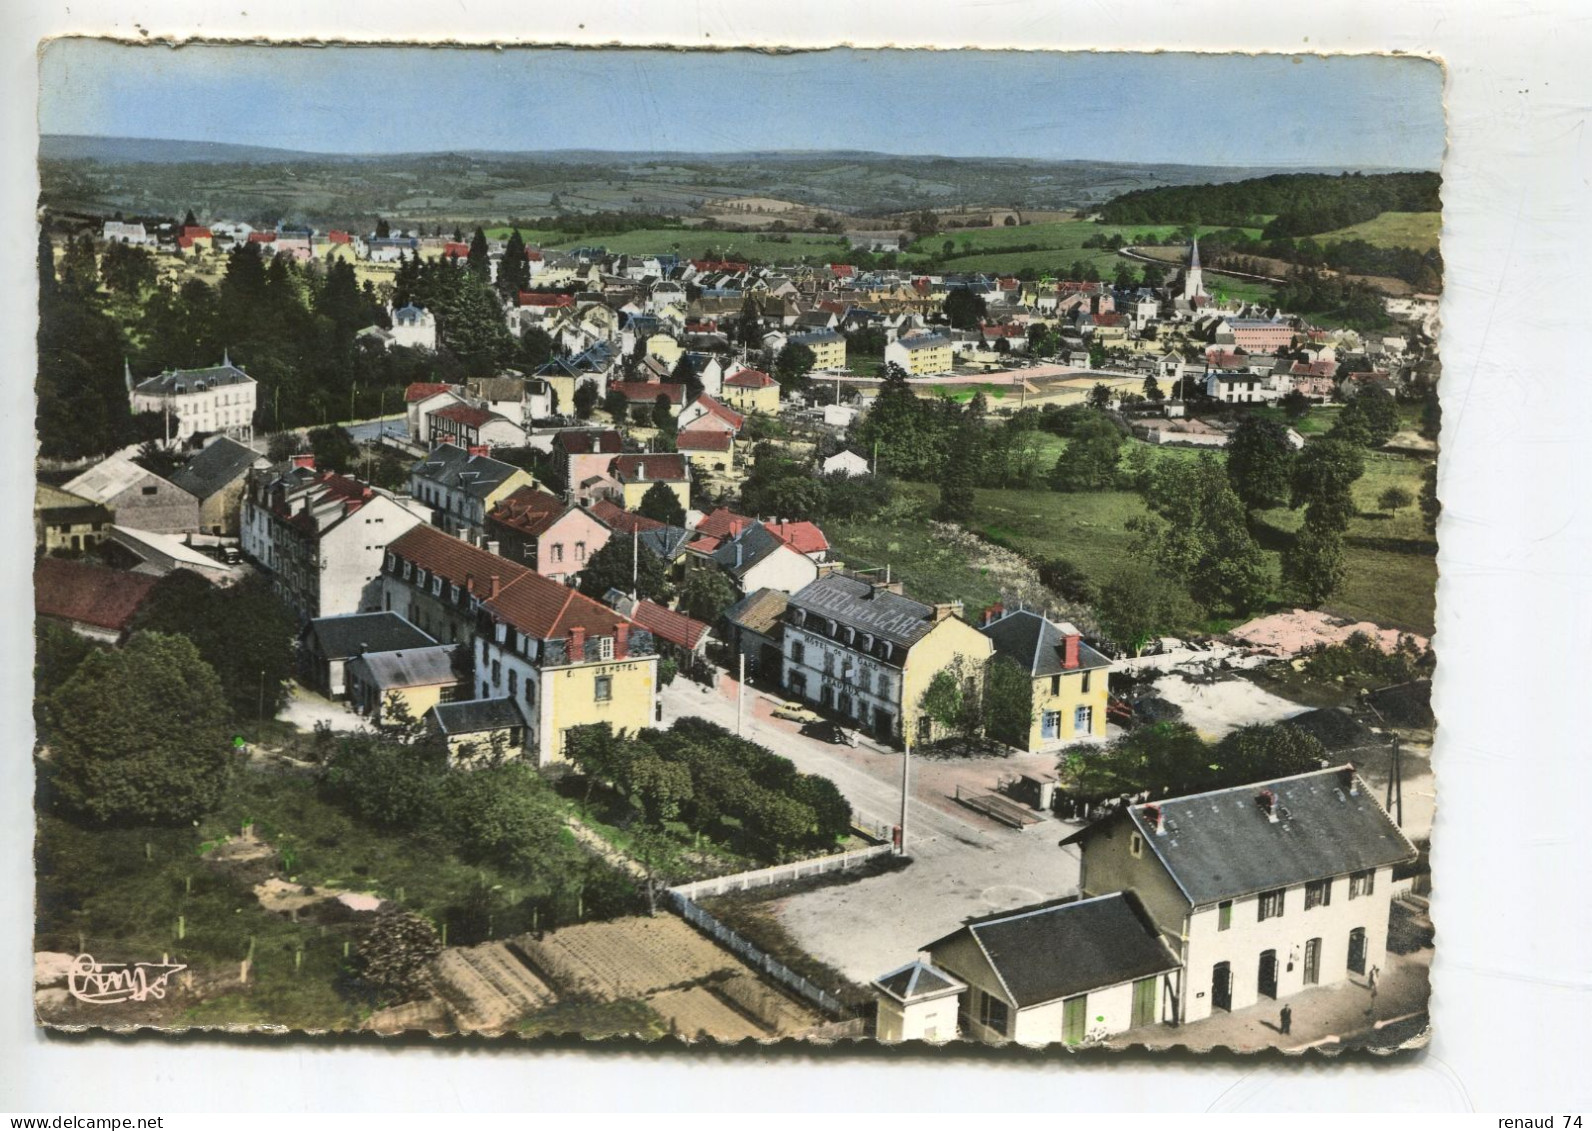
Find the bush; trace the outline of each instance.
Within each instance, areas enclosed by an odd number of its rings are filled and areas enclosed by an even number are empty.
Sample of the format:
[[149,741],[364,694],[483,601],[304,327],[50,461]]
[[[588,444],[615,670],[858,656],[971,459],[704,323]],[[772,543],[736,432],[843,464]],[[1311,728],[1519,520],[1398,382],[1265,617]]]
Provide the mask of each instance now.
[[1041,562],[1036,568],[1040,581],[1054,592],[1070,601],[1086,605],[1096,603],[1097,591],[1091,578],[1083,569],[1067,559],[1053,558]]

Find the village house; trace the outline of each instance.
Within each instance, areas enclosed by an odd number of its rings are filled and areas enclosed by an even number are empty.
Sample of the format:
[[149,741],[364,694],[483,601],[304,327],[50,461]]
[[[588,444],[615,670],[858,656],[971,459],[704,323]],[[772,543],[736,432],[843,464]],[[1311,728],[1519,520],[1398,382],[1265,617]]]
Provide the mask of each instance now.
[[460,387],[440,382],[414,382],[406,387],[404,397],[406,414],[407,434],[410,441],[417,444],[423,443],[430,434],[430,413],[443,407],[466,403]]
[[1127,807],[1116,816],[1083,829],[1061,843],[1080,848],[1080,889],[1085,897],[1128,891],[1135,894],[1165,941],[1178,955],[1182,974],[1163,1008],[1164,1020],[1183,1023],[1286,998],[1309,988],[1366,980],[1385,964],[1394,868],[1415,862],[1418,853],[1349,764],[1281,779]]
[[675,437],[676,450],[687,457],[693,467],[700,473],[731,470],[734,464],[735,442],[733,433],[712,429],[680,430]]
[[437,343],[437,329],[435,316],[428,310],[411,303],[395,310],[389,308],[391,325],[389,332],[391,345],[401,347],[435,351]]
[[155,576],[112,569],[99,565],[45,556],[36,562],[34,568],[34,616],[63,624],[81,636],[104,643],[117,644],[124,640],[138,611],[159,579]]
[[389,494],[345,475],[315,470],[313,455],[294,456],[287,464],[250,471],[242,505],[240,532],[243,553],[270,576],[278,594],[305,622],[324,616],[378,610],[382,559],[389,543],[423,520]]
[[529,571],[526,567],[429,526],[417,525],[389,545],[382,568],[380,609],[395,612],[437,640],[452,643],[470,642],[476,633],[479,603]]
[[904,985],[899,970],[875,982],[881,1031],[922,1034],[922,1039],[945,1040],[960,1035],[990,1043],[1077,1045],[1166,1020],[1175,1002],[1179,963],[1131,892],[1111,894],[978,919],[927,946],[917,965],[929,970]]
[[847,339],[831,325],[789,335],[786,345],[803,345],[814,353],[814,371],[843,371],[847,365]]
[[706,651],[710,638],[710,625],[647,599],[638,599],[618,590],[610,590],[604,597],[604,601],[640,628],[651,633],[661,656],[674,662],[680,672],[690,676],[711,671],[706,658]]
[[437,703],[424,717],[428,730],[442,738],[448,748],[450,767],[468,769],[497,757],[507,760],[524,757],[529,726],[519,704],[513,699],[501,697]]
[[1205,380],[1205,392],[1207,396],[1224,403],[1275,403],[1292,390],[1292,379],[1284,375],[1259,376],[1247,370],[1213,370],[1207,373]]
[[[521,429],[529,429],[535,420],[552,416],[552,391],[545,381],[537,378],[528,379],[511,371],[494,377],[472,379],[465,384],[468,395],[481,407],[508,420]],[[504,443],[501,439],[489,436],[485,442]],[[523,443],[525,438],[521,435],[513,443]]]
[[766,414],[777,414],[779,407],[779,387],[777,382],[767,374],[756,369],[742,368],[726,376],[723,382],[722,397],[728,406],[744,414],[759,412]]
[[35,485],[34,521],[35,546],[46,554],[90,550],[101,543],[109,526],[114,520],[114,512],[109,508],[92,500],[40,482]]
[[696,398],[682,410],[676,422],[679,432],[713,430],[725,432],[733,435],[738,434],[744,423],[744,415],[728,407],[714,397],[704,393]]
[[429,412],[428,417],[429,432],[428,441],[432,446],[449,445],[472,450],[496,447],[517,447],[524,444],[525,437],[522,427],[506,417],[489,409],[466,403],[444,405]]
[[853,477],[871,475],[871,468],[866,458],[850,450],[844,450],[822,460],[821,473],[826,476]]
[[938,734],[938,725],[921,710],[921,699],[935,675],[947,669],[981,672],[992,650],[990,640],[959,618],[960,603],[930,605],[904,596],[897,581],[868,580],[835,572],[820,577],[789,597],[782,634],[782,686],[794,697],[815,704],[886,741],[931,742]]
[[253,440],[257,392],[257,382],[225,357],[220,365],[204,369],[168,371],[134,384],[130,368],[125,373],[133,413],[153,412],[162,414],[167,420],[166,438],[168,443],[184,443],[196,434],[220,433],[245,442]]
[[763,523],[751,522],[720,538],[699,533],[687,545],[688,569],[716,569],[722,572],[741,594],[767,588],[792,593],[807,586],[818,577],[818,567],[814,561],[785,542]]
[[678,417],[684,405],[685,386],[681,384],[661,381],[613,381],[608,386],[609,393],[619,392],[625,399],[629,410],[633,411],[637,408],[644,408],[650,413],[661,400],[666,406],[671,418]]
[[535,487],[522,487],[501,500],[487,516],[485,532],[487,539],[498,543],[500,555],[561,583],[574,585],[589,558],[605,545],[611,535],[609,528],[585,511],[570,505],[558,497]]
[[619,432],[611,429],[571,429],[560,431],[554,435],[551,445],[553,466],[562,472],[566,494],[573,499],[580,484],[595,476],[606,475],[614,457],[623,452],[623,438]]
[[483,535],[486,514],[503,498],[522,487],[535,486],[532,477],[523,469],[491,458],[480,447],[468,449],[451,444],[441,444],[410,467],[409,492],[416,501],[432,509],[431,524],[452,534],[479,540]]
[[547,383],[551,394],[553,412],[568,414],[574,412],[574,395],[580,385],[591,384],[599,402],[606,394],[610,375],[616,369],[618,361],[617,355],[609,343],[600,341],[576,353],[555,356],[538,368],[534,375]]
[[63,491],[113,512],[122,525],[163,533],[179,533],[195,531],[199,526],[199,503],[191,494],[167,480],[147,470],[123,455],[113,455],[92,466],[63,485]]
[[171,477],[172,483],[195,498],[199,505],[198,528],[213,535],[236,536],[239,532],[241,504],[249,471],[269,466],[268,458],[255,450],[226,436],[214,439]]
[[341,698],[346,691],[345,668],[347,662],[365,653],[386,653],[413,650],[435,645],[437,641],[393,611],[378,611],[317,618],[310,621],[301,638],[299,654],[300,668],[307,682],[322,694],[334,699]]
[[1013,662],[1028,675],[1032,686],[1032,715],[1024,749],[1034,753],[1056,750],[1075,742],[1105,739],[1110,660],[1083,642],[1078,629],[1069,623],[1054,621],[1046,615],[1022,608],[1008,610],[998,605],[986,612],[979,629],[993,644],[996,656]]
[[626,510],[637,510],[648,491],[657,483],[665,483],[675,496],[684,510],[690,508],[690,463],[686,457],[678,453],[639,453],[621,455],[613,458],[609,466],[609,472],[620,485],[622,496],[619,501]]
[[389,652],[365,652],[349,660],[345,667],[347,699],[354,710],[375,724],[381,721],[400,704],[411,720],[419,721],[437,705],[468,695],[470,657],[466,648],[452,645],[432,645]]
[[158,533],[113,524],[108,527],[102,549],[107,564],[159,577],[180,569],[196,573],[217,584],[231,584],[241,576],[241,567],[228,564],[218,558],[199,551],[190,544],[193,536]]

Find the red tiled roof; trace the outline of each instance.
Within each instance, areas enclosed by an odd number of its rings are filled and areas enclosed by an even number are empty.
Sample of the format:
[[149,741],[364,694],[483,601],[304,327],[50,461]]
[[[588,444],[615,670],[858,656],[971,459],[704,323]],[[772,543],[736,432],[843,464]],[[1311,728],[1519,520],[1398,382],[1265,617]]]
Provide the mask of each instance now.
[[469,253],[469,245],[465,243],[450,241],[444,244],[443,253],[444,257],[467,257]]
[[610,391],[618,391],[631,403],[653,404],[659,396],[666,397],[671,405],[678,405],[683,403],[685,388],[683,384],[660,382],[633,381],[631,382],[610,382],[608,387]]
[[855,274],[855,269],[853,265],[833,263],[828,266],[836,278],[849,278]]
[[132,573],[60,558],[44,557],[36,563],[34,571],[35,610],[37,614],[120,632],[125,630],[157,581],[155,576]]
[[1124,314],[1112,312],[1102,312],[1093,315],[1096,326],[1103,327],[1117,327],[1122,325],[1124,321]]
[[182,235],[191,239],[208,238],[213,238],[211,230],[207,227],[203,226],[186,226],[183,230]]
[[637,453],[617,456],[609,467],[612,475],[624,482],[678,482],[687,480],[688,476],[686,459],[678,453]]
[[566,637],[572,628],[584,628],[588,640],[613,636],[618,625],[628,623],[626,619],[608,607],[563,584],[533,572],[526,572],[502,588],[498,596],[483,602],[483,606],[497,618],[529,637],[543,641]]
[[1010,324],[985,324],[980,327],[982,336],[1006,338],[1026,336],[1026,327]]
[[504,498],[486,517],[491,520],[527,536],[538,537],[571,509],[557,497],[535,487],[526,486],[519,489]]
[[696,526],[696,530],[700,534],[719,539],[728,537],[751,525],[756,520],[732,512],[726,507],[720,507],[704,517]]
[[454,386],[446,383],[422,382],[415,382],[406,387],[404,398],[407,403],[414,403],[428,398],[442,392],[449,392],[454,390]]
[[818,303],[818,309],[826,313],[831,313],[842,317],[846,315],[850,308],[849,305],[835,300],[823,300]]
[[544,257],[541,250],[533,248],[525,248],[525,255],[528,261],[542,261]]
[[767,374],[759,370],[747,368],[741,370],[730,376],[725,378],[724,384],[742,388],[764,388],[774,385],[775,381]]
[[1330,361],[1321,361],[1309,362],[1295,361],[1290,369],[1290,376],[1327,377],[1335,376],[1337,363]]
[[745,417],[711,396],[704,394],[697,397],[693,403],[698,404],[705,408],[709,415],[725,422],[738,432],[743,425]]
[[618,453],[622,451],[623,441],[620,434],[612,429],[600,431],[570,431],[557,433],[553,442],[569,455],[603,453]]
[[655,637],[692,651],[711,626],[648,600],[638,600],[630,615],[630,619],[640,627],[652,632]]
[[465,404],[452,404],[436,410],[431,414],[434,419],[438,417],[456,422],[467,427],[479,428],[494,418],[498,418],[498,414],[485,409]]
[[691,260],[692,267],[699,272],[716,272],[739,273],[746,270],[747,264],[740,262],[724,260]]
[[545,292],[519,291],[518,296],[518,304],[522,307],[530,307],[553,308],[572,307],[574,303],[573,295]]
[[713,429],[684,430],[676,435],[676,447],[681,452],[694,451],[729,452],[732,448],[732,438],[729,433]]
[[685,549],[707,555],[718,549],[723,540],[718,538],[703,536],[695,539],[686,545]]
[[277,235],[275,232],[260,232],[256,231],[249,234],[248,241],[254,243],[268,243],[275,242]]
[[805,555],[829,550],[830,545],[820,528],[812,522],[769,522],[764,524],[768,530],[788,546]]
[[430,525],[420,525],[412,528],[389,545],[389,551],[398,557],[445,579],[450,583],[469,587],[469,591],[479,597],[489,595],[491,577],[497,575],[501,585],[508,585],[529,572],[524,566],[448,535]]
[[1248,355],[1242,352],[1227,351],[1219,348],[1211,348],[1206,351],[1206,360],[1209,365],[1220,367],[1229,367],[1240,366],[1246,363]]
[[332,243],[345,244],[351,243],[351,236],[349,232],[338,230],[332,230],[328,232],[328,241]]
[[600,499],[586,509],[593,517],[611,529],[624,534],[643,532],[665,528],[667,524],[628,511],[607,499]]

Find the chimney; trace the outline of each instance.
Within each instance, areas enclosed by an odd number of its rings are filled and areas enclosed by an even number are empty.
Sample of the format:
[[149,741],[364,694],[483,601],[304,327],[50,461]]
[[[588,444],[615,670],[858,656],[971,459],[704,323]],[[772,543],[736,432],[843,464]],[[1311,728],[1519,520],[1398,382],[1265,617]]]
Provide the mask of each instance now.
[[499,553],[500,543],[497,539],[486,539],[484,542],[484,549],[489,553],[496,555]]
[[737,538],[735,542],[735,565],[738,569],[743,565],[744,551],[744,547],[741,541]]
[[630,627],[629,623],[622,622],[616,626],[614,638],[613,655],[616,660],[628,658]]
[[475,585],[474,578],[472,573],[466,572],[465,583],[464,589],[466,593],[473,593],[475,589]]
[[1359,783],[1354,765],[1350,762],[1340,769],[1339,774],[1340,786],[1348,796],[1358,796],[1359,790]]
[[1004,614],[1004,607],[1000,602],[986,607],[981,616],[980,626],[987,626],[999,620]]
[[1275,792],[1270,789],[1263,789],[1256,795],[1255,802],[1271,824],[1279,821],[1277,798]]
[[491,446],[482,444],[483,445],[470,445],[467,449],[469,456],[473,458],[478,457],[485,458],[489,456]]
[[295,455],[291,457],[291,464],[294,469],[302,469],[315,470],[315,456],[311,453]]
[[580,663],[585,661],[585,629],[577,625],[569,630],[567,647],[568,659],[570,663]]
[[933,607],[932,623],[938,623],[960,613],[963,607],[961,601],[952,601],[954,602],[936,603]]
[[495,599],[500,593],[500,575],[490,575],[488,595],[489,599]]
[[1068,633],[1063,636],[1062,646],[1063,652],[1063,668],[1067,670],[1074,670],[1080,666],[1079,648],[1080,644],[1080,635],[1076,633]]
[[1149,804],[1144,806],[1141,812],[1146,822],[1150,827],[1152,832],[1157,836],[1164,835],[1166,831],[1164,814],[1161,806],[1154,804]]

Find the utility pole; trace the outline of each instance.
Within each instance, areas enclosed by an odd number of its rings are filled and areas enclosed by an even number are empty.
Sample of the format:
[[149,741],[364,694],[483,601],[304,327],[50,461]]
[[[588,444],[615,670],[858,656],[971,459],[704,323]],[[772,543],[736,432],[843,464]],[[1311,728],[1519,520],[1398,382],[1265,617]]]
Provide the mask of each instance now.
[[639,545],[639,528],[633,528],[632,567],[632,586],[631,595],[633,600],[638,599]]
[[744,694],[746,675],[745,667],[746,657],[744,652],[739,652],[739,675],[737,689],[737,702],[736,706],[737,718],[736,732],[739,737],[742,733],[744,722]]
[[1392,765],[1387,790],[1387,796],[1384,808],[1394,814],[1397,826],[1403,828],[1402,791],[1401,744],[1399,737],[1395,734],[1392,739]]
[[907,850],[907,830],[910,780],[910,734],[904,736],[901,803],[899,823],[899,853],[904,856]]

